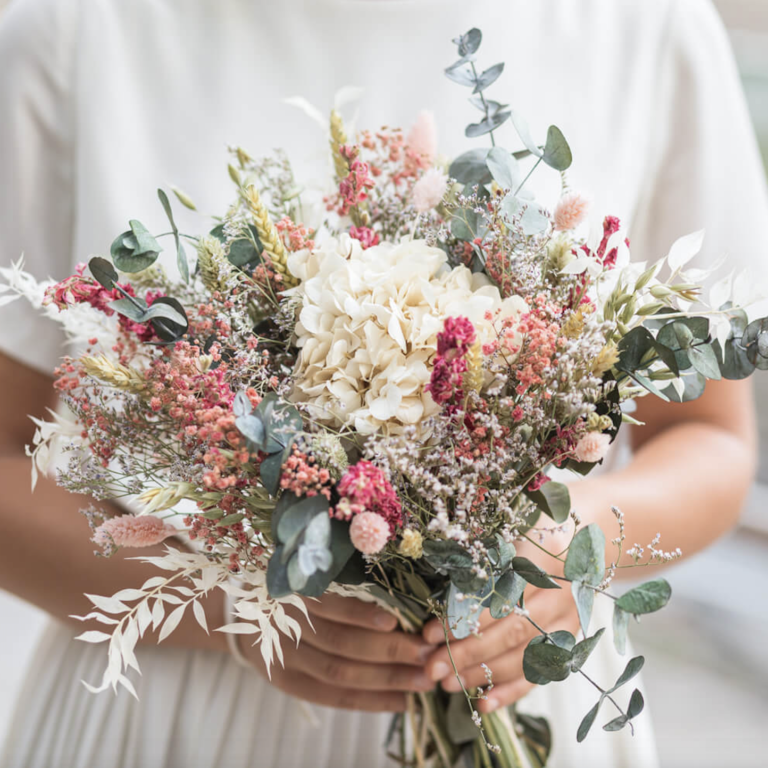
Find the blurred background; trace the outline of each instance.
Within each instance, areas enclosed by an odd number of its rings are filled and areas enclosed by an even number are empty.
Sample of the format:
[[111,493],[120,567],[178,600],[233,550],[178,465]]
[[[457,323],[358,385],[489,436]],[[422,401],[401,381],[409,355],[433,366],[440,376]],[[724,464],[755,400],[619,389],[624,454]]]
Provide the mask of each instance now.
[[[632,629],[636,650],[653,658],[645,673],[646,698],[651,702],[663,768],[721,768],[727,766],[758,768],[768,765],[768,750],[762,740],[768,717],[768,656],[764,650],[768,639],[768,385],[768,376],[755,376],[760,412],[761,459],[759,475],[738,528],[704,553],[684,561],[666,573],[675,594],[670,606]],[[764,158],[768,170],[768,0],[714,0],[730,33]],[[4,737],[15,695],[31,655],[30,651],[44,624],[45,616],[0,590],[0,632],[4,657],[0,662],[0,743]],[[673,549],[676,543],[662,539],[662,544]],[[710,583],[711,589],[702,591],[701,583]],[[8,0],[0,0],[0,14]]]

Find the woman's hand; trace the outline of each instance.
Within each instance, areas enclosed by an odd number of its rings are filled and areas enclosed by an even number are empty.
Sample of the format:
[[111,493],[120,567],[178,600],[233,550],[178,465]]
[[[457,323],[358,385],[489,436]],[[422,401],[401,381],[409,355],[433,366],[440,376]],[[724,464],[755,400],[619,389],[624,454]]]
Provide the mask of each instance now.
[[[435,643],[429,644],[418,634],[410,635],[398,630],[396,618],[373,604],[334,595],[324,595],[320,600],[305,600],[312,626],[297,613],[293,614],[302,625],[302,634],[298,648],[283,636],[282,645],[285,661],[284,668],[275,662],[271,669],[271,683],[287,694],[317,704],[343,709],[374,711],[403,711],[406,706],[405,692],[431,691],[435,684],[425,673],[425,663],[435,649]],[[264,675],[265,669],[258,646],[251,647],[244,638],[241,649]]]
[[[487,694],[488,698],[477,703],[478,709],[484,713],[512,704],[525,695],[534,686],[525,679],[522,669],[523,654],[528,643],[540,633],[524,618],[513,614],[495,621],[486,609],[480,616],[480,635],[450,642],[451,655],[466,689],[487,685],[485,665],[491,670],[494,688]],[[527,586],[525,605],[532,619],[545,631],[568,630],[574,634],[578,631],[579,623],[576,607],[567,583],[559,582],[561,589],[541,589]],[[427,674],[447,691],[458,692],[461,688],[450,660],[447,647],[441,647],[432,654],[427,665]],[[531,545],[521,545],[516,547],[518,555],[527,557],[552,574],[561,575],[563,565],[552,558],[542,559],[542,554]],[[441,622],[436,619],[424,626],[423,637],[429,643],[445,643],[444,631]],[[561,551],[563,541],[549,540],[547,549]]]

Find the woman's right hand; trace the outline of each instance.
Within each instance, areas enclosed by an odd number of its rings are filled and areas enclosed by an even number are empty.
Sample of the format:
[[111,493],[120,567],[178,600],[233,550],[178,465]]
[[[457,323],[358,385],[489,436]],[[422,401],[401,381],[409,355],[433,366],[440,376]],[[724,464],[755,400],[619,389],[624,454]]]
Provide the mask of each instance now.
[[[395,617],[373,604],[326,593],[320,600],[305,599],[312,626],[303,617],[293,614],[303,626],[299,647],[282,633],[281,640],[285,663],[283,668],[278,662],[272,663],[270,683],[286,693],[311,703],[343,709],[370,711],[403,711],[406,706],[405,692],[427,692],[436,686],[425,673],[425,662],[437,646],[427,644],[419,634],[407,634],[399,630]],[[266,676],[266,672],[258,644],[252,647],[245,636],[240,639],[242,651],[258,670]]]

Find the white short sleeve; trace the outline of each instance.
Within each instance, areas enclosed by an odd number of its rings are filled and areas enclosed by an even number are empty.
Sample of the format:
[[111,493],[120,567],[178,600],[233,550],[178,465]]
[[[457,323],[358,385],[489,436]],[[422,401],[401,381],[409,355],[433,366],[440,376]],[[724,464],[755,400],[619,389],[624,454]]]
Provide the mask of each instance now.
[[709,0],[672,0],[664,56],[660,59],[657,107],[647,121],[656,135],[656,150],[648,160],[650,170],[631,234],[633,255],[640,260],[654,260],[666,254],[675,238],[700,229],[706,230],[704,249],[693,266],[705,267],[725,255],[727,262],[720,274],[749,269],[763,294],[768,295],[768,258],[764,233],[768,227],[768,196],[762,162],[728,37],[719,17]]
[[[24,254],[27,269],[38,279],[49,277],[60,279],[70,274],[74,201],[72,82],[76,3],[47,0],[14,0],[0,18],[0,263],[4,268]],[[25,300],[18,300],[0,308],[0,351],[39,369],[50,373],[63,352],[64,339],[59,327],[30,306]]]

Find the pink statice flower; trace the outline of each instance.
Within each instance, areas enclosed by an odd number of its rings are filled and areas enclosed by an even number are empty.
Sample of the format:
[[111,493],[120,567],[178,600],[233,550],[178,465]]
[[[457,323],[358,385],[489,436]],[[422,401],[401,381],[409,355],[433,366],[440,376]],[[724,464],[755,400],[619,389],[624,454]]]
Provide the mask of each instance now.
[[415,155],[426,160],[429,165],[433,164],[437,154],[437,132],[434,115],[431,111],[423,110],[419,114],[407,137],[406,143],[407,149]]
[[348,519],[366,512],[374,512],[385,520],[389,527],[390,536],[394,536],[395,530],[402,525],[402,508],[396,493],[383,471],[370,462],[363,460],[347,469],[337,486],[337,490],[341,498],[333,514],[339,519]]
[[178,532],[175,528],[159,518],[151,515],[139,516],[127,514],[105,520],[102,524],[95,529],[92,541],[98,545],[106,548],[115,547],[148,547],[159,543]]
[[588,214],[590,206],[590,199],[578,191],[571,191],[564,194],[558,202],[553,215],[554,229],[558,231],[566,231],[574,229],[585,220]]
[[421,213],[425,213],[439,205],[443,198],[447,189],[448,183],[448,176],[442,171],[437,168],[429,168],[416,183],[413,188],[412,195],[412,201],[417,212]]
[[361,226],[360,227],[352,226],[349,232],[350,237],[359,241],[364,249],[377,245],[380,241],[379,233],[369,227]]
[[338,212],[342,215],[348,214],[350,209],[357,206],[367,199],[369,189],[374,187],[375,183],[371,177],[369,164],[359,159],[360,147],[345,145],[340,148],[341,155],[348,162],[349,173],[339,184],[340,207]]
[[379,514],[372,512],[362,512],[354,516],[350,528],[350,538],[353,545],[357,550],[366,555],[373,555],[382,550],[390,538],[390,527],[388,521]]
[[436,402],[440,404],[448,404],[453,400],[457,392],[461,390],[463,382],[463,375],[467,369],[466,355],[476,338],[474,326],[466,317],[448,317],[444,323],[444,330],[437,335],[437,351],[429,383],[426,388]]
[[577,443],[574,450],[574,457],[581,462],[595,463],[603,459],[606,455],[610,447],[611,437],[609,434],[596,432],[588,432]]

